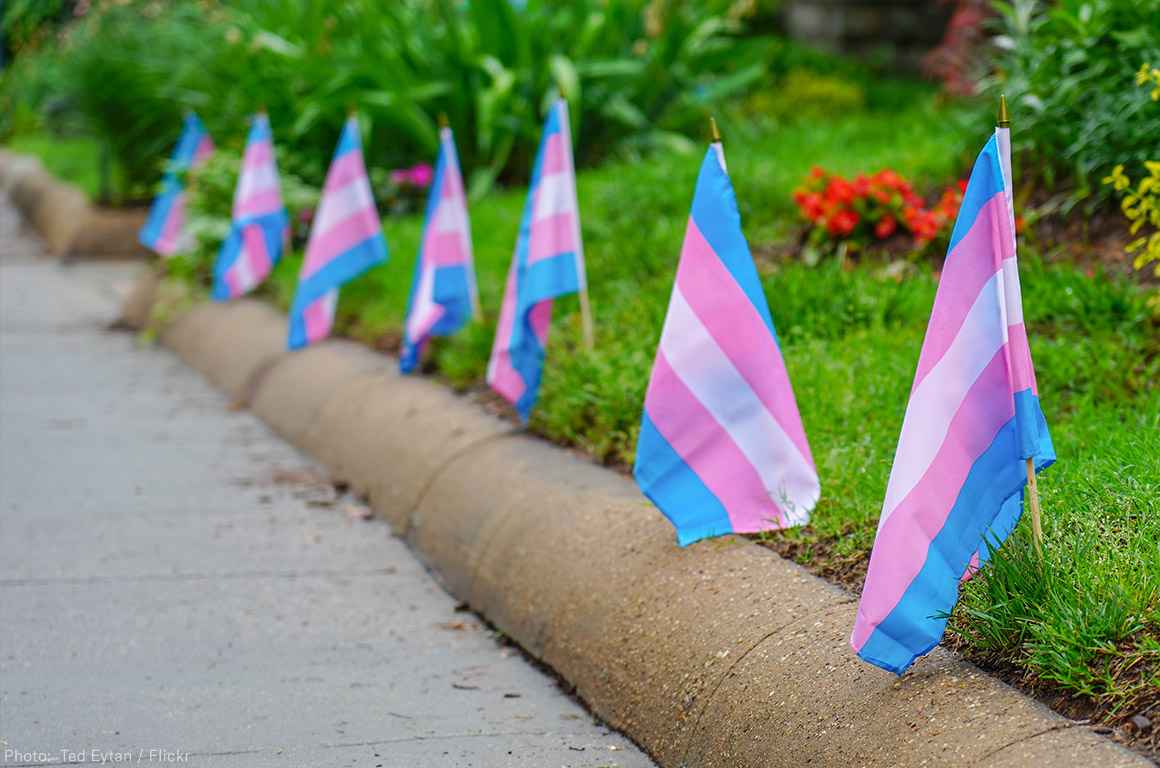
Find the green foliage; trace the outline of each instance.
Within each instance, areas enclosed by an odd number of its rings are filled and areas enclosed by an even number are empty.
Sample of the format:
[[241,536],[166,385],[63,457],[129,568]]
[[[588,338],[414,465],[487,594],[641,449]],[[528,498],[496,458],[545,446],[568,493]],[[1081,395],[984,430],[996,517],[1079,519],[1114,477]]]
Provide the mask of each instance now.
[[1023,163],[1025,170],[1040,170],[1048,182],[1071,180],[1076,197],[1106,201],[1109,192],[1097,182],[1120,162],[1133,171],[1142,170],[1144,161],[1155,158],[1160,132],[1160,113],[1145,92],[1134,87],[1133,77],[1142,64],[1160,60],[1160,0],[1010,0],[995,0],[1003,24],[996,42],[1000,49],[997,76],[987,84],[993,92],[1003,90],[1012,98],[1013,147],[1032,161]]
[[[703,2],[560,0],[474,0],[470,4],[444,0],[349,0],[340,4],[313,0],[238,0],[228,6],[180,0],[167,4],[128,0],[101,4],[71,28],[59,49],[29,55],[29,60],[51,62],[56,69],[48,78],[37,67],[20,67],[1,88],[7,104],[43,107],[54,97],[84,117],[85,127],[109,145],[134,191],[155,180],[159,158],[167,155],[183,109],[197,109],[214,137],[230,136],[259,105],[267,106],[277,135],[286,142],[285,167],[313,182],[319,182],[348,106],[359,107],[371,166],[398,167],[433,158],[437,144],[437,114],[446,113],[456,131],[463,166],[472,174],[471,187],[477,194],[497,180],[525,179],[536,147],[544,106],[557,89],[570,101],[579,164],[590,164],[614,154],[634,156],[655,149],[689,149],[688,135],[701,135],[706,113],[761,78],[768,42],[738,35],[740,22],[709,12]],[[17,77],[38,82],[34,89],[12,80]]]
[[[242,159],[240,148],[221,147],[187,180],[188,210],[187,230],[193,241],[190,251],[174,255],[165,261],[166,273],[198,288],[212,285],[213,268],[222,244],[231,228],[233,200]],[[318,201],[318,190],[306,184],[295,174],[279,171],[280,189],[291,225],[291,247],[303,248],[309,233],[305,213],[313,210]]]

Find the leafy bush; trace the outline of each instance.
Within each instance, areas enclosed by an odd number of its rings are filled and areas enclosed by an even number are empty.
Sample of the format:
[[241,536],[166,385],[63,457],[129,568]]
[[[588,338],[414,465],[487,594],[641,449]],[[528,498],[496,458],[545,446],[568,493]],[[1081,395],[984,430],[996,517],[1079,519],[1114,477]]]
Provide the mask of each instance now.
[[[1126,252],[1133,257],[1133,268],[1140,270],[1152,265],[1153,276],[1160,277],[1160,161],[1149,161],[1145,163],[1148,173],[1134,187],[1132,181],[1124,172],[1123,165],[1117,165],[1111,174],[1102,181],[1110,186],[1121,196],[1121,209],[1130,223],[1129,230],[1134,239],[1126,245]],[[1160,316],[1160,293],[1154,293],[1150,304],[1155,312]]]
[[1092,196],[1096,202],[1106,200],[1109,192],[1097,182],[1120,162],[1134,172],[1155,155],[1160,131],[1160,111],[1153,108],[1147,94],[1129,86],[1140,65],[1160,60],[1160,0],[1010,0],[995,0],[1001,19],[1001,33],[995,39],[1000,51],[997,74],[988,84],[993,91],[1005,90],[1013,103],[1013,147],[1033,162],[1023,163],[1025,172],[1035,168],[1046,176],[1048,182],[1071,180],[1077,198]]
[[[188,197],[188,214],[187,229],[195,245],[187,252],[176,254],[164,262],[167,273],[191,285],[206,288],[212,285],[214,265],[223,242],[228,235],[231,227],[233,200],[243,153],[232,147],[219,147],[201,167],[189,173],[185,180]],[[301,249],[308,239],[310,222],[319,197],[318,190],[306,184],[297,175],[280,170],[279,175],[281,195],[291,224],[291,249]]]
[[[740,21],[705,10],[722,2],[626,0],[612,4],[598,0],[474,0],[468,4],[447,0],[352,0],[339,4],[241,0],[227,5],[180,0],[165,5],[138,0],[101,3],[69,30],[60,49],[32,55],[56,61],[60,69],[50,86],[84,117],[88,128],[107,142],[131,186],[153,181],[184,109],[197,109],[215,138],[238,133],[246,116],[265,104],[277,135],[287,143],[284,166],[312,182],[320,182],[344,114],[352,104],[360,109],[371,165],[401,167],[432,158],[437,148],[437,114],[444,111],[456,129],[463,167],[474,171],[473,190],[478,192],[498,179],[525,179],[534,153],[544,105],[556,89],[572,104],[578,163],[590,165],[612,154],[635,154],[657,148],[688,148],[687,134],[701,134],[706,113],[763,76],[766,41],[739,36]],[[23,67],[19,75],[36,78],[35,68]]]

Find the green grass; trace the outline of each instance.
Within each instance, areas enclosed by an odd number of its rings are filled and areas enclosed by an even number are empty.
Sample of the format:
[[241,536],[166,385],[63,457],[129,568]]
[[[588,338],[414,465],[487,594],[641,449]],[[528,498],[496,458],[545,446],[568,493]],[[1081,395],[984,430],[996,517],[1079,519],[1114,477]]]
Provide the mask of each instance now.
[[61,138],[37,134],[13,136],[6,144],[11,151],[36,156],[49,172],[78,186],[94,201],[100,197],[100,147],[95,140],[88,138]]
[[[1048,243],[1024,249],[1021,265],[1025,309],[1044,407],[1060,459],[1041,478],[1047,558],[1039,563],[1023,523],[982,574],[970,582],[951,622],[951,641],[974,659],[1013,670],[1027,680],[1082,696],[1116,720],[1160,700],[1160,500],[1160,340],[1139,288],[1123,280],[1038,258]],[[835,561],[862,562],[871,548],[908,394],[936,286],[933,270],[920,261],[901,280],[875,263],[808,265],[760,258],[762,276],[822,484],[822,497],[807,528],[769,537],[795,543],[792,555],[822,573]],[[575,299],[558,301],[540,398],[529,427],[551,440],[581,447],[601,462],[623,467],[632,461],[645,388],[671,286],[700,156],[677,156],[585,172],[578,181],[596,330],[596,351],[582,350]],[[930,96],[908,93],[905,108],[873,109],[822,122],[789,124],[761,130],[725,129],[727,154],[748,237],[757,254],[784,240],[795,224],[790,194],[814,163],[845,173],[892,167],[930,189],[964,171],[990,127],[977,113],[939,107]],[[457,388],[480,387],[523,201],[524,190],[513,190],[472,203],[471,218],[485,321],[433,346],[430,370]],[[422,223],[414,217],[384,222],[392,260],[342,290],[338,322],[344,333],[372,343],[398,336]],[[285,306],[292,294],[299,260],[290,257],[276,271],[272,294]]]

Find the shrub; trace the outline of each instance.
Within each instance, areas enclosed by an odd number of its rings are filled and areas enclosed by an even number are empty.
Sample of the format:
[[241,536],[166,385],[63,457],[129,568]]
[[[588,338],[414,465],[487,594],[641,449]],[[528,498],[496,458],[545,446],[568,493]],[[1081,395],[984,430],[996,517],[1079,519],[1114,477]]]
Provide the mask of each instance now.
[[985,84],[993,91],[1005,90],[1013,103],[1013,148],[1030,160],[1022,166],[1042,172],[1048,182],[1067,181],[1074,187],[1074,199],[1093,197],[1095,203],[1108,199],[1109,190],[1095,183],[1119,163],[1136,173],[1155,154],[1160,128],[1160,110],[1153,109],[1146,93],[1125,87],[1142,63],[1160,61],[1160,0],[1060,0],[1051,3],[1038,0],[995,0],[1000,16],[1000,34],[994,39],[999,49],[996,75]]
[[578,164],[592,164],[612,154],[634,155],[657,148],[690,148],[689,134],[702,134],[705,114],[764,75],[765,40],[740,36],[740,23],[721,0],[675,2],[579,0],[474,0],[468,4],[449,0],[352,0],[339,4],[239,0],[228,5],[179,0],[166,4],[136,0],[100,3],[68,31],[57,58],[62,69],[52,87],[84,116],[89,129],[107,141],[131,185],[153,182],[159,158],[166,156],[183,108],[197,109],[215,138],[239,132],[246,117],[265,104],[277,135],[285,140],[284,167],[317,184],[347,108],[357,104],[365,129],[370,165],[396,168],[431,159],[437,147],[436,114],[445,111],[456,131],[463,166],[474,171],[473,191],[479,192],[497,179],[524,181],[534,155],[544,103],[558,89],[571,103]]
[[[1160,161],[1149,161],[1144,164],[1149,172],[1134,187],[1132,180],[1125,174],[1123,165],[1117,165],[1109,176],[1103,179],[1104,185],[1110,185],[1121,198],[1121,209],[1130,223],[1129,230],[1134,239],[1125,248],[1128,255],[1133,256],[1134,269],[1142,270],[1152,265],[1153,276],[1160,277]],[[1155,292],[1149,302],[1154,312],[1160,316],[1160,292]]]

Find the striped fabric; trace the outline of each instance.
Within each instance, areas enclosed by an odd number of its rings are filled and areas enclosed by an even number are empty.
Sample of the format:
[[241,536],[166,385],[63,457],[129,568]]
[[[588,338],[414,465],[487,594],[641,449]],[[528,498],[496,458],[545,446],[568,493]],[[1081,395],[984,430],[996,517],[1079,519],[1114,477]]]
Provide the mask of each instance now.
[[213,298],[220,301],[236,298],[247,293],[264,280],[280,257],[288,234],[288,217],[282,202],[269,120],[265,113],[260,113],[253,119],[234,196],[232,228],[220,251],[214,272]]
[[547,116],[522,217],[516,249],[510,266],[494,344],[487,372],[487,381],[493,389],[514,405],[521,418],[526,421],[538,394],[553,304],[556,297],[582,290],[586,283],[567,104],[560,98],[552,106]]
[[301,348],[327,337],[332,327],[340,286],[375,265],[387,260],[387,245],[382,233],[363,159],[357,119],[352,116],[346,123],[327,176],[320,202],[316,211],[295,297],[290,312],[289,345],[291,349]]
[[699,174],[676,277],[645,400],[634,471],[637,484],[675,526],[679,545],[731,532],[754,532],[805,524],[819,496],[819,482],[764,293],[742,230],[739,212],[720,143],[714,143],[706,155]]
[[169,256],[187,248],[189,244],[184,231],[186,198],[180,175],[187,170],[196,168],[203,164],[213,152],[213,143],[196,115],[190,112],[185,119],[182,133],[163,178],[162,189],[152,206],[146,223],[139,233],[139,241],[145,246],[164,256]]
[[410,374],[416,367],[429,337],[451,335],[467,322],[478,302],[472,256],[471,235],[464,188],[451,128],[443,128],[433,184],[429,192],[424,229],[408,304],[400,361],[400,371]]
[[1006,538],[1020,518],[1027,459],[1033,459],[1037,472],[1055,461],[1054,451],[1040,405],[1023,316],[1016,255],[1008,130],[998,129],[976,160],[953,233],[914,380],[850,644],[862,659],[899,675],[940,642],[961,581]]

